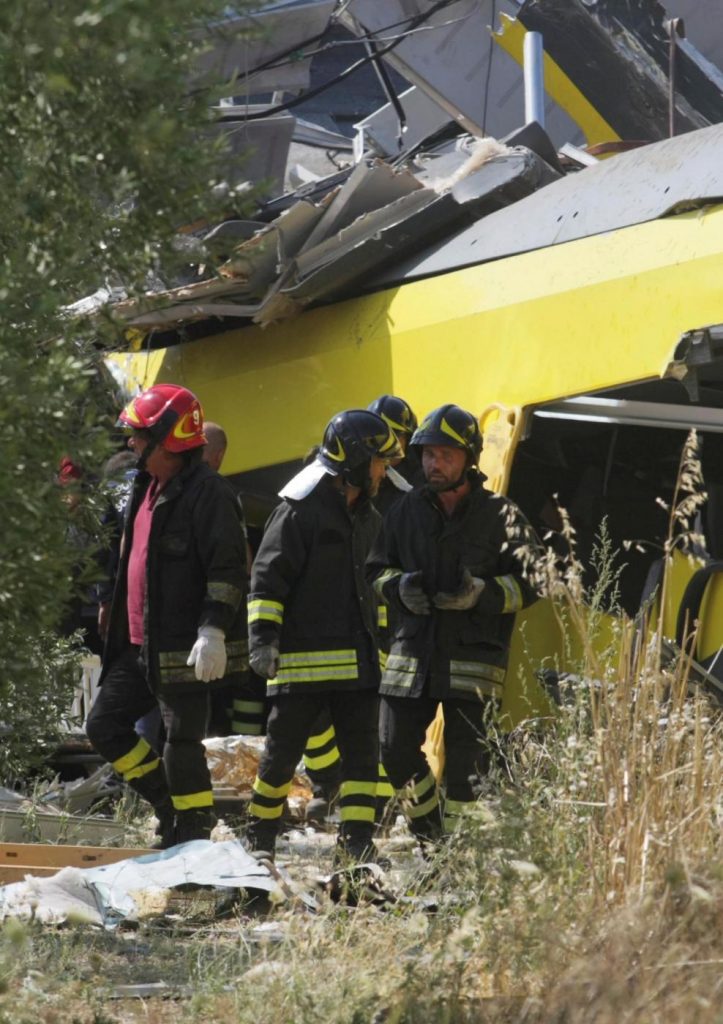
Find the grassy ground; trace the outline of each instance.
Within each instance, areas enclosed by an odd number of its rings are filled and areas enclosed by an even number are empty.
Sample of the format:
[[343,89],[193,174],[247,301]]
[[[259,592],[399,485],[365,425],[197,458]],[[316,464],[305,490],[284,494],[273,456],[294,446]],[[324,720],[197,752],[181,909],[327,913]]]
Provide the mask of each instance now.
[[[427,866],[400,835],[386,843],[393,866],[387,885],[399,898],[393,903],[343,906],[323,896],[321,912],[311,913],[297,901],[278,902],[265,913],[245,904],[224,920],[214,920],[200,896],[178,904],[174,915],[145,920],[135,931],[93,932],[86,928],[46,929],[6,921],[0,936],[0,1024],[99,1024],[227,1021],[242,1024],[667,1024],[723,1024],[723,716],[703,693],[690,693],[686,660],[668,665],[655,635],[644,644],[632,623],[617,619],[614,641],[604,652],[594,642],[597,601],[582,601],[576,566],[561,575],[553,565],[547,588],[580,655],[574,676],[562,688],[563,704],[548,721],[525,723],[506,741],[509,769],[487,788],[464,826]],[[330,869],[330,838],[319,845],[300,835],[281,851],[279,860],[302,886]],[[143,999],[120,998],[119,985],[164,982],[166,997],[154,993]]]
[[[198,901],[183,905],[175,917],[146,921],[135,931],[107,934],[72,928],[53,931],[6,922],[0,943],[0,1022],[58,1024],[177,1020],[180,1012],[187,1022],[305,1022],[461,1024],[465,1022],[701,1022],[723,1022],[723,861],[720,842],[723,819],[723,726],[706,699],[686,697],[684,675],[653,670],[642,654],[631,656],[628,648],[613,669],[616,685],[584,686],[544,731],[519,730],[510,743],[512,775],[481,801],[465,827],[437,857],[432,878],[401,838],[390,841],[390,887],[407,898],[396,905],[344,907],[327,900],[319,915],[282,901],[262,917],[243,905],[226,921],[212,921]],[[292,875],[305,882],[329,869],[330,851],[300,839],[280,856]],[[168,986],[168,997],[116,998],[118,985],[162,982]]]

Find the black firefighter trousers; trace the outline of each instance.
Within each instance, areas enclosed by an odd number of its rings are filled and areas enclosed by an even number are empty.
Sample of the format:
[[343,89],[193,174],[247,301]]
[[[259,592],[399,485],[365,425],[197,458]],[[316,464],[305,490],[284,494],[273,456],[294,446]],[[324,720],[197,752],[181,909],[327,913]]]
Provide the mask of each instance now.
[[[127,784],[152,804],[160,818],[175,814],[179,837],[190,831],[183,826],[201,818],[211,819],[213,804],[212,788],[202,740],[205,736],[209,715],[209,689],[158,696],[151,691],[136,646],[130,645],[114,663],[105,677],[86,724],[88,738],[99,754],[111,763]],[[162,760],[146,740],[135,731],[134,723],[156,707],[160,708],[166,734]]]
[[[382,696],[380,711],[380,753],[382,762],[394,788],[409,798],[406,810],[411,831],[421,839],[436,839],[442,831],[452,832],[462,817],[476,802],[476,782],[489,771],[491,754],[487,734],[487,718],[494,708],[493,701],[471,700],[448,698],[441,700],[422,695],[417,698]],[[428,728],[435,718],[440,702],[444,711],[445,796],[443,817],[435,778],[422,748]]]
[[375,688],[353,691],[282,695],[273,698],[267,724],[266,745],[260,761],[249,811],[248,839],[254,847],[267,849],[273,847],[285,800],[289,792],[295,771],[303,755],[310,734],[321,712],[328,711],[341,755],[342,777],[340,792],[341,839],[369,841],[373,833],[378,772],[378,695]]

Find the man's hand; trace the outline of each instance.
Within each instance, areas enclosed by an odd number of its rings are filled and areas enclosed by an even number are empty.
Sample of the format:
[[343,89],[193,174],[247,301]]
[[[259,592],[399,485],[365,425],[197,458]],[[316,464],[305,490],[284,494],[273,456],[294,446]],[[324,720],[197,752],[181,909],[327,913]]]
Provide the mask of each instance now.
[[435,607],[442,610],[467,610],[475,606],[485,586],[485,581],[479,578],[472,576],[469,570],[465,567],[460,586],[455,592],[439,592],[435,594],[433,600]]
[[409,611],[418,615],[427,615],[431,613],[431,604],[428,596],[422,588],[422,572],[406,573],[402,575],[399,584],[399,599]]
[[198,629],[198,637],[187,660],[187,666],[195,666],[195,675],[197,680],[207,682],[217,679],[222,678],[225,673],[227,660],[224,631],[218,628],[209,626],[204,626]]
[[254,649],[250,652],[249,661],[250,665],[254,672],[262,678],[267,680],[275,678],[278,670],[279,654],[279,649],[272,645],[264,645]]

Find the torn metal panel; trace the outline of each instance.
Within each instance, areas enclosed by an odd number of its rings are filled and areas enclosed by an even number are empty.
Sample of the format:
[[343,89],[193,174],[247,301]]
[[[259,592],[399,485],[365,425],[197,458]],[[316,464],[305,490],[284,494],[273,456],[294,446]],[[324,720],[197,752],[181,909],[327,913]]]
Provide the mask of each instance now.
[[[199,61],[199,73],[223,82],[227,95],[231,91],[248,95],[279,91],[297,92],[309,86],[310,58],[300,57],[299,50],[303,50],[305,42],[321,35],[326,28],[336,0],[287,0],[287,2],[264,4],[256,12],[243,12],[206,26],[199,35],[208,43],[209,48]],[[254,71],[266,64],[274,65],[265,70]]]
[[227,297],[242,290],[242,282],[216,278],[157,293],[149,293],[139,297],[130,298],[113,306],[113,314],[131,324],[143,324],[148,326],[170,322],[164,313],[172,307],[184,308],[186,303],[192,303],[197,306],[207,302],[215,302],[221,297]]
[[350,176],[354,168],[350,165],[317,181],[312,182],[280,197],[263,202],[259,206],[256,216],[258,220],[265,222],[271,222],[302,199],[314,202],[319,202],[331,191],[343,184]]
[[249,240],[236,247],[234,254],[219,271],[226,279],[234,279],[237,291],[242,289],[246,294],[260,298],[278,274],[281,267],[299,252],[321,221],[331,201],[333,193],[329,193],[323,202],[318,205],[303,199],[286,211],[271,224],[259,231]]
[[[668,136],[668,69],[669,39],[664,26],[667,15],[663,6],[655,0],[525,0],[517,17],[527,30],[541,32],[546,52],[622,139],[658,140]],[[719,82],[711,80],[693,47],[680,48],[676,58],[676,124],[681,131],[689,131],[723,121],[723,94]]]
[[[458,172],[460,156],[464,156],[467,170],[443,192],[428,188],[420,189],[358,219],[351,225],[313,248],[304,248],[278,287],[278,302],[265,303],[255,320],[262,324],[286,315],[314,301],[336,299],[358,289],[370,272],[448,234],[458,224],[469,223],[525,196],[557,176],[537,155],[528,150],[518,149],[489,159],[480,166],[469,167],[467,154],[456,153]],[[293,305],[282,306],[282,300],[291,301]]]
[[413,174],[405,170],[397,171],[382,161],[376,160],[372,162],[362,161],[356,166],[347,180],[332,199],[320,220],[308,237],[302,248],[306,250],[346,227],[360,216],[378,209],[422,187]]
[[511,150],[492,141],[475,141],[471,151],[456,144],[442,147],[441,154],[418,157],[418,176],[407,170],[397,171],[380,161],[359,164],[341,188],[328,192],[320,205],[302,200],[239,245],[220,270],[220,277],[118,303],[114,312],[135,328],[158,330],[209,318],[252,318],[261,325],[294,315],[311,302],[334,299],[359,289],[372,272],[442,238],[458,228],[522,198],[557,177],[557,173],[532,151],[521,147]]
[[538,249],[660,218],[682,209],[723,201],[723,125],[716,125],[618,155],[553,183],[509,208],[497,212],[374,279],[373,287],[380,288],[519,253]]
[[147,329],[162,329],[181,323],[213,317],[249,318],[258,312],[262,298],[286,262],[293,257],[323,215],[331,196],[319,206],[303,200],[285,212],[271,225],[261,228],[249,239],[237,247],[233,256],[220,269],[220,277],[177,288],[124,301],[114,306],[114,313],[135,327]]

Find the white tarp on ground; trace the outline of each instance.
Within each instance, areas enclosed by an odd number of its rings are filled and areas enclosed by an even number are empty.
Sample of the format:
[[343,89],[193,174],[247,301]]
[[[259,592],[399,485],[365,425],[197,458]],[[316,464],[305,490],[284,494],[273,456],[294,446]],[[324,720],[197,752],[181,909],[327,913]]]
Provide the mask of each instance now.
[[59,924],[69,920],[113,928],[122,919],[135,917],[144,901],[154,894],[191,884],[203,886],[270,891],[276,888],[277,883],[266,866],[257,862],[238,841],[215,842],[196,840],[161,852],[89,869],[64,868],[49,878],[28,877],[23,881],[0,887],[0,919],[14,917],[23,920],[36,920],[46,924]]

